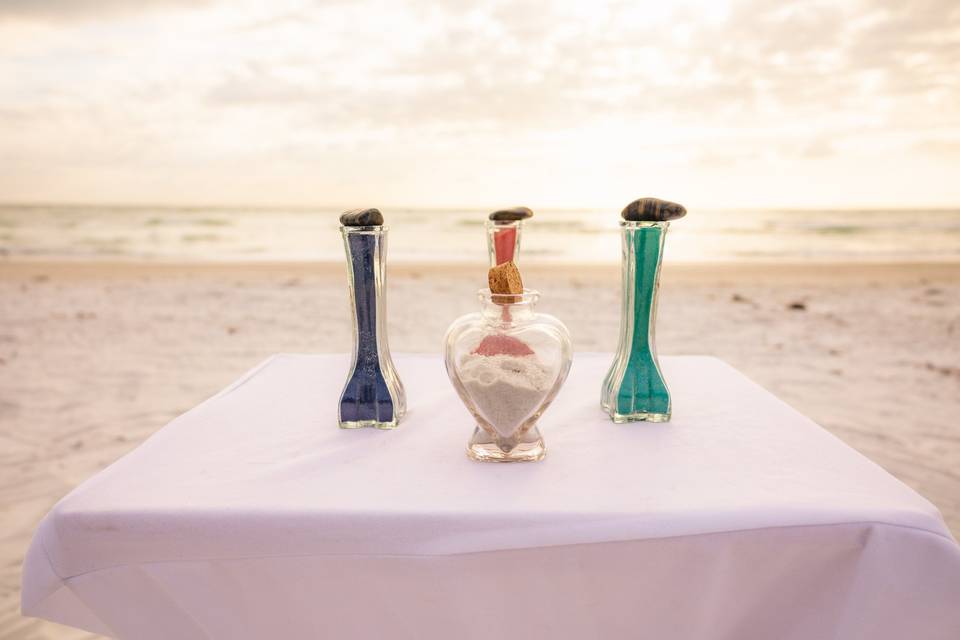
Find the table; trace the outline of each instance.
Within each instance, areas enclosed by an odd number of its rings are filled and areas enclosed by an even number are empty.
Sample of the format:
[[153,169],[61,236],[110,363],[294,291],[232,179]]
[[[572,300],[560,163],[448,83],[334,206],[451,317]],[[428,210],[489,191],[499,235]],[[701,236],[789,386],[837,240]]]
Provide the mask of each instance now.
[[663,357],[663,366],[674,397],[674,420],[667,424],[612,424],[597,406],[600,384],[612,355],[577,354],[567,384],[540,422],[548,450],[544,462],[511,465],[473,462],[463,454],[474,423],[455,395],[438,356],[408,355],[395,358],[408,395],[409,413],[398,431],[338,430],[335,409],[348,364],[347,355],[280,355],[272,357],[215,396],[170,423],[135,450],[63,498],[40,524],[24,564],[23,613],[125,639],[253,638],[507,638],[910,639],[960,637],[960,549],[932,504],[720,360],[706,357]]

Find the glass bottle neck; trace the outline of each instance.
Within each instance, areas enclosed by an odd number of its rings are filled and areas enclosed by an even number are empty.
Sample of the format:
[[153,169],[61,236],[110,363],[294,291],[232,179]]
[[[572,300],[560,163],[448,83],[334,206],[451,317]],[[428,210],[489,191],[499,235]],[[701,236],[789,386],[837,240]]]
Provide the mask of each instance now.
[[489,290],[481,290],[479,294],[481,305],[481,314],[487,322],[498,325],[509,324],[521,324],[533,320],[536,315],[535,307],[540,294],[533,290],[525,289],[523,294],[513,295],[501,295],[491,294]]
[[518,262],[519,258],[520,240],[523,222],[522,220],[512,221],[494,221],[488,220],[485,225],[487,235],[488,253],[491,267],[511,261]]
[[623,259],[622,284],[621,350],[626,349],[636,354],[651,347],[653,338],[662,250],[668,222],[625,222],[621,222]]
[[658,228],[665,231],[669,226],[669,221],[629,221],[621,220],[619,224],[623,233],[626,233],[633,230],[648,228]]
[[[375,340],[384,321],[383,284],[385,277],[385,252],[386,230],[382,227],[341,227],[347,259],[348,280],[353,309],[356,334],[361,347],[371,340]],[[374,357],[377,349],[370,347],[368,356]]]
[[382,279],[383,275],[388,227],[383,226],[375,227],[351,227],[341,226],[345,249],[353,286],[373,286],[376,281]]

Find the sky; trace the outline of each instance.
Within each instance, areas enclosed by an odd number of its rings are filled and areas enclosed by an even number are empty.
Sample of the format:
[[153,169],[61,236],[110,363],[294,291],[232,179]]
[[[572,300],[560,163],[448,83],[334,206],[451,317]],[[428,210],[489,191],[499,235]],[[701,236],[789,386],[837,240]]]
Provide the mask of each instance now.
[[187,0],[0,0],[0,202],[234,205],[485,207],[520,204],[538,207],[605,207],[652,195],[699,207],[960,207],[960,4],[955,0],[826,2],[769,0],[676,2],[359,1],[246,3]]

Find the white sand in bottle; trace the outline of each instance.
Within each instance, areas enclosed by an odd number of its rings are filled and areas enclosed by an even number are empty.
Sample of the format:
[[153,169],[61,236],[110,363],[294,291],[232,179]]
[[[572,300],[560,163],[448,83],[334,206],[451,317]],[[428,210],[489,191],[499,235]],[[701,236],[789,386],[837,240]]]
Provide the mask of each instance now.
[[503,438],[512,437],[524,421],[539,408],[549,391],[553,381],[548,370],[534,354],[521,356],[502,354],[488,356],[476,354],[470,354],[463,357],[460,364],[460,378],[480,413]]

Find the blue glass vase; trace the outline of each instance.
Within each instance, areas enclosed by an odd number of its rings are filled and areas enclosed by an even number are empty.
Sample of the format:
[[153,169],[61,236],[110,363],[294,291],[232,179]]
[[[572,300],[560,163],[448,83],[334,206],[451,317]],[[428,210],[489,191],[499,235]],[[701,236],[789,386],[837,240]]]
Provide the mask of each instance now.
[[386,329],[385,282],[385,258],[388,227],[382,225],[354,226],[341,225],[347,259],[349,288],[353,319],[353,357],[348,377],[339,402],[338,416],[340,428],[373,427],[383,429],[392,429],[397,427],[406,410],[405,393],[390,354]]
[[622,300],[619,345],[615,359],[603,383],[601,405],[615,423],[639,421],[658,422],[669,421],[671,414],[671,398],[658,362],[655,341],[655,329],[660,271],[664,241],[669,224],[665,221],[633,221],[625,220],[621,223],[622,245]]

